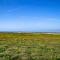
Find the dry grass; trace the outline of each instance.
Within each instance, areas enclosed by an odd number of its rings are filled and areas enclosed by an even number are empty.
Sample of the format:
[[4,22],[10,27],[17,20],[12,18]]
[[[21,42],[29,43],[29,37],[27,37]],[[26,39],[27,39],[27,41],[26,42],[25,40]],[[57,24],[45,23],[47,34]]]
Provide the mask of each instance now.
[[31,33],[32,34],[28,33],[30,34],[26,33],[19,33],[21,34],[17,33],[0,33],[0,60],[60,60],[60,35],[46,34],[33,34]]

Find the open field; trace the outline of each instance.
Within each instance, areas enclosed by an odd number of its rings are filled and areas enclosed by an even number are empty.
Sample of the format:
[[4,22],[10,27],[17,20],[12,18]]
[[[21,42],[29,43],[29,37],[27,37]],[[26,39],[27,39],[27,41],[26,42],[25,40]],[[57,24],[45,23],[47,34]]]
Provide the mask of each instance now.
[[0,33],[0,60],[60,60],[60,35],[58,34],[39,34],[33,33],[35,34],[31,33]]

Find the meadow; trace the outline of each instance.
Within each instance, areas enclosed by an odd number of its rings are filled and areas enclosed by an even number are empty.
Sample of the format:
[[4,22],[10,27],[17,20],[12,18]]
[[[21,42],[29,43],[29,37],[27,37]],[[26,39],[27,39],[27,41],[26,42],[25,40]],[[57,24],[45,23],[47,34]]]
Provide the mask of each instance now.
[[40,33],[42,34],[38,33],[0,33],[0,60],[60,60],[60,34],[44,34]]

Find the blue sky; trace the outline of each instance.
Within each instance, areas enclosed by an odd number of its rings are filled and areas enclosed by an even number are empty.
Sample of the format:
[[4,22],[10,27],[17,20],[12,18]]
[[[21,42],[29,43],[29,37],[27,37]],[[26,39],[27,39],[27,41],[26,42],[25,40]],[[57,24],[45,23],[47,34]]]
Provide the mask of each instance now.
[[29,32],[56,32],[54,31],[59,32],[60,32],[60,0],[0,0],[0,31],[14,31]]

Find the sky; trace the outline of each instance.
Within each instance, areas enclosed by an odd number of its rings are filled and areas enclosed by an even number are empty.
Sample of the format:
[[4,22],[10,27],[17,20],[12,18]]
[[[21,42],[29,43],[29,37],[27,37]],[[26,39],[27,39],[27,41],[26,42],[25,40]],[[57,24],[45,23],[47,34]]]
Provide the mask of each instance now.
[[28,32],[60,32],[60,0],[0,0],[0,31],[13,31]]

